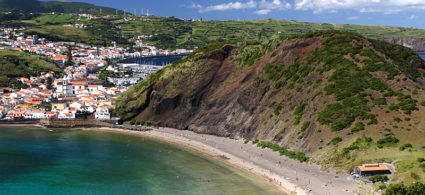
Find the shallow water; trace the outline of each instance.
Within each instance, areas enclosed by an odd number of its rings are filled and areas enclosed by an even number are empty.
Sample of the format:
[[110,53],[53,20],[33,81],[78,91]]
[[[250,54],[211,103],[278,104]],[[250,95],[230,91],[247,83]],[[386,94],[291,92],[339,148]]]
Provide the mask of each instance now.
[[275,188],[261,180],[215,160],[204,157],[196,153],[167,144],[152,140],[133,136],[103,132],[72,130],[58,130],[50,131],[38,128],[0,127],[0,194],[245,194],[280,194]]
[[425,60],[425,53],[418,53],[418,54],[421,58]]

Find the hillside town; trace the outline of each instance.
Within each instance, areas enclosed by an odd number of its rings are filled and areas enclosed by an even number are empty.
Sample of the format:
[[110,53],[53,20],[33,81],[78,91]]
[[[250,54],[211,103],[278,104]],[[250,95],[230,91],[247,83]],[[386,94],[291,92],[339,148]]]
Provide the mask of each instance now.
[[[24,86],[20,89],[0,88],[0,118],[8,120],[52,118],[67,119],[72,119],[80,117],[102,120],[106,120],[111,118],[110,110],[115,108],[114,104],[118,97],[132,85],[143,79],[149,74],[160,69],[161,67],[148,65],[141,67],[136,64],[112,64],[111,61],[122,59],[161,55],[177,55],[192,52],[184,50],[162,50],[150,45],[144,45],[139,40],[137,44],[144,50],[129,52],[127,48],[119,47],[114,42],[112,47],[95,47],[80,43],[66,42],[53,42],[35,35],[29,36],[21,32],[26,28],[3,28],[0,33],[0,49],[7,49],[36,54],[46,57],[64,70],[60,73],[51,71],[38,73],[40,75],[17,78]],[[100,69],[113,73],[115,76],[103,75],[98,71]],[[135,69],[137,74],[132,74]]]

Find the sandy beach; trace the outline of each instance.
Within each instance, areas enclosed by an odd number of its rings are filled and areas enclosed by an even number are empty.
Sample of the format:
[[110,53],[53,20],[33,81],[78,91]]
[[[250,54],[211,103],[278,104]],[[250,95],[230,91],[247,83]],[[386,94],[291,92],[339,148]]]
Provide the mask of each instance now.
[[227,164],[252,174],[267,181],[285,193],[290,194],[294,193],[299,194],[353,194],[358,188],[358,184],[347,174],[341,174],[329,173],[321,171],[319,166],[315,164],[302,163],[284,156],[280,156],[278,152],[275,152],[269,149],[262,149],[251,143],[244,144],[242,139],[238,140],[210,135],[202,134],[198,134],[191,131],[171,129],[172,128],[154,128],[150,131],[141,132],[111,128],[85,128],[82,130],[100,131],[121,133],[149,138],[172,144],[198,152],[204,155],[221,161]]

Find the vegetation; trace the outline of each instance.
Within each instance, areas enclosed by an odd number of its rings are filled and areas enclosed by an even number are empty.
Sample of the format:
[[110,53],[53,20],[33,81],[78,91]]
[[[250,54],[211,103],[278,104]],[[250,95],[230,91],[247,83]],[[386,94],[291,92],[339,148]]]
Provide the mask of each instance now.
[[399,141],[400,140],[392,136],[387,136],[387,137],[379,139],[377,142],[377,144],[380,144],[377,146],[392,146],[396,145]]
[[301,162],[304,162],[308,160],[308,158],[304,153],[300,152],[296,152],[288,150],[286,147],[283,147],[277,144],[273,144],[272,142],[266,141],[259,141],[257,138],[254,142],[253,140],[253,144],[257,144],[258,147],[264,148],[268,148],[273,150],[274,151],[279,151],[280,155],[284,155],[292,159],[295,159]]
[[389,178],[387,176],[383,175],[374,175],[376,176],[371,176],[369,179],[369,181],[372,181],[373,183],[380,182],[385,182],[389,180]]
[[[168,49],[182,48],[189,49],[199,48],[212,43],[226,41],[242,42],[251,47],[246,47],[241,53],[241,59],[251,64],[268,49],[274,48],[270,39],[275,40],[297,36],[301,38],[308,38],[304,34],[308,33],[334,30],[354,32],[373,39],[408,37],[425,38],[425,30],[420,29],[382,26],[346,25],[326,24],[279,20],[227,21],[189,21],[171,17],[166,18],[151,16],[135,16],[127,13],[125,20],[123,11],[118,10],[118,16],[115,9],[84,3],[70,2],[40,2],[33,0],[1,0],[0,7],[7,10],[23,10],[13,15],[7,14],[1,24],[9,24],[18,26],[25,25],[34,26],[29,32],[38,34],[49,39],[62,39],[67,41],[84,42],[95,44],[105,44],[98,40],[97,34],[90,34],[88,29],[77,29],[61,26],[65,24],[86,24],[88,27],[91,21],[100,21],[105,20],[117,28],[99,31],[101,38],[106,36],[113,37],[107,44],[113,41],[119,42],[133,38],[140,35],[145,35],[143,42],[152,44],[159,48]],[[74,17],[69,14],[53,16],[42,16],[38,18],[39,14],[32,15],[27,12],[38,13],[86,13],[101,16],[100,9],[104,17],[108,13],[108,18],[90,20]],[[405,57],[406,51],[401,46],[391,53],[395,57]],[[379,50],[387,51],[390,46],[376,42]],[[253,45],[261,42],[266,43],[266,47]],[[74,31],[70,34],[65,30]],[[121,43],[127,45],[129,43]]]
[[399,151],[403,151],[408,148],[412,148],[413,147],[412,144],[409,143],[407,144],[402,145],[399,149],[401,150]]
[[304,122],[301,128],[302,133],[303,132],[309,127],[311,122],[309,121],[305,121],[307,122]]
[[[100,8],[103,14],[116,14],[116,9],[107,7],[97,6],[88,3],[74,2],[56,1],[52,1],[42,2],[34,0],[0,0],[0,9],[5,10],[19,10],[28,13],[47,13],[51,12],[62,13],[81,13],[100,14]],[[124,13],[121,10],[120,13]]]
[[385,195],[402,195],[400,194],[407,195],[424,195],[425,193],[425,184],[417,182],[414,183],[408,186],[406,184],[402,183],[394,184],[390,184],[386,191],[385,190]]
[[138,19],[118,23],[122,26],[122,33],[127,37],[133,37],[140,34],[149,35],[157,35],[145,41],[160,47],[167,46],[173,48],[184,48],[191,49],[195,47],[200,47],[207,44],[220,41],[238,41],[250,43],[261,42],[271,39],[274,35],[284,38],[302,35],[311,32],[335,30],[348,31],[358,33],[368,38],[372,38],[377,39],[387,37],[387,38],[398,37],[425,37],[425,31],[421,29],[394,27],[354,25],[341,25],[327,24],[309,23],[293,21],[275,20],[235,21],[186,21],[173,18],[161,18],[153,17],[148,20],[142,20]]
[[305,108],[308,105],[304,104],[302,104],[296,107],[294,112],[295,118],[295,120],[294,125],[298,125],[300,122],[302,116],[303,116]]
[[358,124],[357,122],[351,130],[351,133],[353,133],[361,131],[365,129],[364,127],[366,126],[361,122],[358,122]]
[[332,145],[330,144],[335,145],[336,145],[342,141],[342,138],[340,137],[336,137],[332,139],[327,145]]
[[358,138],[349,146],[342,149],[342,156],[348,159],[351,157],[349,155],[351,151],[353,151],[361,149],[365,149],[369,148],[369,147],[373,140],[369,137],[361,136],[363,137]]
[[9,80],[18,77],[25,77],[33,75],[37,75],[42,72],[54,71],[58,73],[63,71],[53,63],[46,58],[37,55],[33,55],[28,53],[10,50],[0,50],[0,86],[9,86],[13,83]]

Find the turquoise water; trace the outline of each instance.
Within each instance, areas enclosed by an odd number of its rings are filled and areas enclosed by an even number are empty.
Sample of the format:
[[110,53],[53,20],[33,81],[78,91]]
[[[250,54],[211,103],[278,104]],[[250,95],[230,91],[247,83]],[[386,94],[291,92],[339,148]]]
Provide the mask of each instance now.
[[203,157],[195,153],[167,144],[139,137],[111,133],[75,130],[60,130],[48,131],[44,129],[16,127],[0,127],[0,194],[245,194],[279,194],[276,190],[268,184],[245,173],[214,160]]
[[418,53],[421,58],[425,60],[425,53]]

